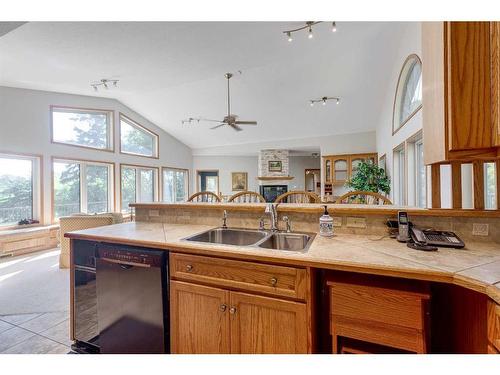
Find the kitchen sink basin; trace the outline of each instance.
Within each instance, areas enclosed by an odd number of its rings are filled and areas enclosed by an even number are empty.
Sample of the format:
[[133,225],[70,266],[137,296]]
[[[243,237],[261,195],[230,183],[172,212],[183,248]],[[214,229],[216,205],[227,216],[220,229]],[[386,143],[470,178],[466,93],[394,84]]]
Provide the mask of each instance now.
[[268,232],[254,230],[238,229],[226,228],[228,229],[220,228],[215,228],[190,237],[185,238],[185,240],[190,241],[220,244],[228,245],[247,246],[255,244],[267,236],[268,236]]
[[305,251],[310,245],[314,237],[313,235],[298,233],[274,233],[269,236],[263,241],[258,244],[259,247],[264,248],[280,250],[293,251]]
[[205,231],[200,233],[183,239],[189,241],[215,244],[239,246],[246,246],[288,251],[296,251],[300,252],[307,251],[316,234],[308,233],[280,232],[234,228],[224,228],[220,227]]

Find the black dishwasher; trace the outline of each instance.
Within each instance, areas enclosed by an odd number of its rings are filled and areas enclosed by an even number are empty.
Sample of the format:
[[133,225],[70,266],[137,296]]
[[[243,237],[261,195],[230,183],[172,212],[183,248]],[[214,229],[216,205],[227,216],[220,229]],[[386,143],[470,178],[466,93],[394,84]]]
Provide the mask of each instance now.
[[169,320],[167,252],[130,246],[107,244],[97,245],[96,273],[97,295],[97,311],[99,331],[99,345],[101,353],[120,354],[134,354],[169,353]]

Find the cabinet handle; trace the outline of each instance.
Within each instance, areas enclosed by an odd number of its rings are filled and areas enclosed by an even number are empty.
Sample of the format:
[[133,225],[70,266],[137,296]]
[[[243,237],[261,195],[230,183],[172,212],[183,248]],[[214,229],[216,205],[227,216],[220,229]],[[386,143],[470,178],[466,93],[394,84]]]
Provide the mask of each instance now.
[[231,307],[229,311],[231,314],[235,314],[236,312],[236,308],[235,307]]
[[193,266],[190,264],[189,263],[186,267],[186,271],[189,272],[193,270]]
[[225,312],[227,308],[227,305],[225,304],[221,304],[220,306],[220,310],[221,312]]
[[277,285],[278,279],[276,277],[272,277],[270,280],[271,284],[273,287]]

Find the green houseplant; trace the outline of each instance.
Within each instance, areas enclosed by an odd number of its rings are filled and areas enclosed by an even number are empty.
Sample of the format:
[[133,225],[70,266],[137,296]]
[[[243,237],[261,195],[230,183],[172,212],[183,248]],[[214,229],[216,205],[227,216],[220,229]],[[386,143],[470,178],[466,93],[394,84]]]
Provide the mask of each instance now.
[[346,182],[346,186],[356,191],[367,191],[385,194],[386,195],[390,193],[390,178],[386,174],[384,170],[371,162],[362,162],[359,163],[356,171],[351,178],[351,179]]

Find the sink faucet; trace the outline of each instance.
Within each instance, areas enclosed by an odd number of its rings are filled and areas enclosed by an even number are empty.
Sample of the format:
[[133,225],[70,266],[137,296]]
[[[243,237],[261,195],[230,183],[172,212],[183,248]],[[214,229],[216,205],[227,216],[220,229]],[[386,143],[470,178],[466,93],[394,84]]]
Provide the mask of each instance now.
[[223,229],[227,229],[227,211],[225,210],[224,209],[223,214],[222,223],[223,221],[222,227]]
[[275,232],[278,231],[278,225],[277,227],[278,219],[277,208],[278,204],[276,203],[269,203],[266,205],[265,212],[266,214],[270,214],[271,220],[271,231]]

